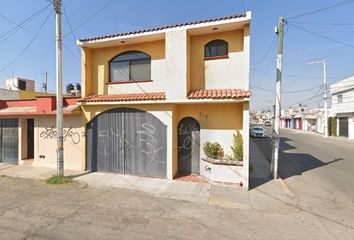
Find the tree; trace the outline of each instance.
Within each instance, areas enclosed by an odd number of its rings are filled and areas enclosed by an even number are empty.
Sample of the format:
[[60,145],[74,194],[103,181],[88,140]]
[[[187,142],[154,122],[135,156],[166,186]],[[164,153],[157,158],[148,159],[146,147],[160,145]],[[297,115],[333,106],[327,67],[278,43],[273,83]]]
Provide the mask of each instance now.
[[243,139],[241,134],[238,129],[237,131],[236,129],[236,134],[233,134],[233,146],[231,148],[233,153],[233,157],[237,160],[242,161],[243,159]]

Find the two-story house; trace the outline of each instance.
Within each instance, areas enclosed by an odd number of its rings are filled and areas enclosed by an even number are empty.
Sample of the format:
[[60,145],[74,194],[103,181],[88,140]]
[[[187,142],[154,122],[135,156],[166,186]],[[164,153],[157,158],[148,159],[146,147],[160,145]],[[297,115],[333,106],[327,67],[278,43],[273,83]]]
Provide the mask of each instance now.
[[[87,170],[110,172],[171,179],[178,175],[189,174],[199,174],[208,176],[213,180],[238,182],[247,188],[249,163],[248,153],[249,117],[249,100],[250,28],[251,12],[243,14],[144,30],[77,40],[82,50],[82,95],[81,106],[86,132],[84,159]],[[235,177],[226,172],[219,171],[218,166],[203,162],[203,142],[219,142],[227,155],[231,155],[232,138],[237,129],[243,134],[243,166],[236,169]]]
[[332,96],[332,113],[336,116],[337,120],[337,135],[347,137],[350,139],[354,139],[354,76],[345,79],[337,82],[331,85],[330,88]]

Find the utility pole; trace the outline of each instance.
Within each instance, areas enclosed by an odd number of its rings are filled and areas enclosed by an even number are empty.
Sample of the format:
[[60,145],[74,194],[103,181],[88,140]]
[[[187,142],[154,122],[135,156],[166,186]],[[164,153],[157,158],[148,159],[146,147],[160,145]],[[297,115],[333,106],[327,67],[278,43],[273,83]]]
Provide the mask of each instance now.
[[46,94],[47,92],[48,86],[47,88],[48,84],[48,72],[45,72],[44,75],[45,75],[45,79],[43,84],[42,85],[42,86],[44,90]]
[[273,148],[272,149],[272,155],[271,168],[272,176],[275,180],[278,176],[278,166],[279,148],[279,144],[280,140],[279,135],[280,115],[281,107],[281,92],[282,70],[283,50],[283,46],[284,28],[285,20],[282,15],[279,19],[279,25],[276,31],[278,38],[277,62],[276,84],[275,107],[275,112],[273,128],[272,139]]
[[64,150],[63,143],[63,99],[62,95],[63,91],[62,80],[62,46],[61,11],[61,4],[62,6],[61,0],[53,0],[54,7],[56,15],[56,109],[57,107],[56,116],[56,124],[57,132],[56,136],[57,140],[57,176],[64,176],[64,167],[63,154]]
[[327,138],[329,134],[328,133],[328,109],[327,104],[328,106],[327,95],[327,79],[326,64],[326,60],[321,60],[323,61],[319,61],[309,62],[309,64],[322,64],[323,68],[323,84],[324,102],[324,112],[325,116],[324,127],[324,136]]

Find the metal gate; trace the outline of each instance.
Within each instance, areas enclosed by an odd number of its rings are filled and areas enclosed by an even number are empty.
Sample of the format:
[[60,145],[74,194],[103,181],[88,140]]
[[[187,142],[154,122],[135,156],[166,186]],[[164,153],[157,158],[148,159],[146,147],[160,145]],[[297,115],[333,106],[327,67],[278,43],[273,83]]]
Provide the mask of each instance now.
[[18,120],[16,119],[1,119],[0,122],[0,162],[16,164],[18,163]]
[[199,174],[200,148],[200,126],[197,120],[191,117],[187,117],[182,119],[179,123],[178,128],[178,173],[182,175],[187,174]]
[[166,178],[166,162],[167,154],[166,150],[167,138],[167,127],[157,118],[151,114],[141,110],[129,108],[117,108],[103,113],[94,118],[87,126],[87,169],[93,171],[103,171],[145,176]]
[[339,136],[349,137],[348,136],[348,117],[340,117],[339,120]]

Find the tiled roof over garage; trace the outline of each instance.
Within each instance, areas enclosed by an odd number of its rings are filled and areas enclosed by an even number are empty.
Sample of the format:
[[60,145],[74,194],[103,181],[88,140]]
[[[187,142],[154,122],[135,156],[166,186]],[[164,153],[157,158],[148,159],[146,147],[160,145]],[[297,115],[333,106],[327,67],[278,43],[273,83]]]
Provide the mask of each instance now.
[[83,102],[106,102],[127,101],[137,101],[158,100],[164,100],[166,99],[165,92],[156,92],[154,93],[139,93],[123,94],[103,95],[95,95],[89,96],[79,101]]

